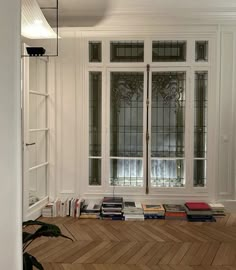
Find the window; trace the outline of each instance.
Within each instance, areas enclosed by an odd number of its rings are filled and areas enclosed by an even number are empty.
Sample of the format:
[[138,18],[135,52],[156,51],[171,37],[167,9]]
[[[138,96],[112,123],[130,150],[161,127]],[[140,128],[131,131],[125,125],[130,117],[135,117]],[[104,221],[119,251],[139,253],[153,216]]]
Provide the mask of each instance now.
[[[208,41],[188,40],[157,40],[151,41],[139,39],[135,40],[113,40],[105,39],[97,44],[104,42],[104,46],[107,50],[102,57],[103,66],[91,66],[90,53],[88,71],[89,85],[89,185],[99,187],[111,191],[114,186],[123,191],[136,189],[142,193],[147,185],[151,191],[168,189],[203,188],[207,186],[207,159],[208,147],[207,143],[208,93],[209,67],[203,65],[201,69],[201,62],[208,61]],[[91,51],[92,41],[88,42],[89,53]],[[189,58],[188,50],[196,54]],[[144,46],[148,46],[151,54],[145,53],[149,50]],[[189,48],[193,43],[195,48]],[[146,68],[148,63],[151,68]],[[195,58],[195,62],[190,60]],[[176,65],[180,62],[180,66]]]
[[185,146],[185,103],[186,81],[186,72],[152,72],[152,102],[151,115],[152,119],[151,124],[151,185],[155,187],[180,187],[184,185],[184,168]]
[[110,96],[110,174],[110,184],[118,186],[143,186],[143,123],[144,79],[143,73],[127,72],[110,72],[111,79]]
[[101,72],[89,72],[89,86],[90,84],[89,91],[89,185],[101,185],[101,125],[102,121],[101,116],[102,96],[101,91],[102,79]]

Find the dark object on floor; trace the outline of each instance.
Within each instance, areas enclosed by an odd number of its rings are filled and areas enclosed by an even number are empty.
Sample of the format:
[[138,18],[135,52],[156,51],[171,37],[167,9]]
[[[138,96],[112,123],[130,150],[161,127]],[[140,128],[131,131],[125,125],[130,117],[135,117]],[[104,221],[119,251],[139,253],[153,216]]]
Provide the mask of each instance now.
[[27,227],[28,226],[34,226],[36,225],[41,226],[33,233],[31,233],[23,231],[23,270],[32,270],[33,266],[40,270],[41,270],[45,269],[43,267],[38,261],[35,257],[25,251],[32,241],[42,236],[51,237],[63,237],[69,239],[73,241],[73,239],[62,234],[60,228],[54,224],[50,224],[38,221],[28,220],[30,221],[23,222],[23,228]]

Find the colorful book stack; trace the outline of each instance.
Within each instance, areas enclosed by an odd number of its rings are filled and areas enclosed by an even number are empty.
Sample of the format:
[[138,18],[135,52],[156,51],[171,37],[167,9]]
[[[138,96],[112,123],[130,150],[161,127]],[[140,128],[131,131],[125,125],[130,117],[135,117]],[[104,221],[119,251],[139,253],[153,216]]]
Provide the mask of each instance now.
[[101,218],[104,219],[117,220],[121,220],[123,219],[123,215],[122,211],[123,207],[123,198],[121,197],[104,197],[103,200],[102,205]]
[[225,216],[225,209],[223,204],[219,203],[210,203],[209,206],[210,206],[212,210],[213,216],[217,217],[221,217]]
[[215,221],[214,217],[213,217],[211,208],[210,207],[207,203],[203,202],[186,202],[185,205],[187,216],[188,220],[193,222],[197,221],[201,222],[210,221]]
[[101,202],[89,201],[85,201],[81,209],[80,214],[80,218],[97,219],[101,218],[100,217],[101,206]]
[[144,217],[143,210],[142,206],[140,202],[129,201],[125,201],[123,210],[124,218],[126,221],[131,220],[144,221]]
[[165,217],[165,211],[163,207],[163,205],[159,204],[142,204],[143,209],[144,213],[144,218],[147,219],[164,219]]
[[187,215],[184,206],[179,204],[164,204],[163,206],[165,210],[165,219],[170,220],[185,220],[187,219]]

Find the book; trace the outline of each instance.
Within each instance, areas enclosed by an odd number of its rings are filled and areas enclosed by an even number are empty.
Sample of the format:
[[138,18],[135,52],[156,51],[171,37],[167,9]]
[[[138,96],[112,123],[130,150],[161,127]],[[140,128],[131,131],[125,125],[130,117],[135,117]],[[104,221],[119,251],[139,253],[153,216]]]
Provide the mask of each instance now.
[[152,212],[156,212],[159,211],[164,212],[165,210],[161,204],[142,204],[143,209],[146,213],[146,211]]
[[186,206],[186,211],[187,215],[212,215],[212,210],[189,210]]
[[116,204],[121,205],[123,204],[123,198],[121,197],[104,197],[103,200],[102,204],[105,205],[118,205]]
[[185,207],[183,205],[177,204],[164,204],[163,206],[166,212],[185,212]]
[[144,215],[125,215],[124,217],[125,221],[144,221]]
[[198,210],[211,210],[210,206],[207,203],[203,202],[186,202],[185,205],[188,209],[193,211]]

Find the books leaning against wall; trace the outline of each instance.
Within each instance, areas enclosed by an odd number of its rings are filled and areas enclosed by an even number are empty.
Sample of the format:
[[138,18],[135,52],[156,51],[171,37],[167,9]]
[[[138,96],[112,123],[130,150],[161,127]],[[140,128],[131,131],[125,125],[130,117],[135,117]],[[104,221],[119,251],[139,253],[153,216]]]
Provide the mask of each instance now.
[[100,217],[101,205],[101,201],[85,200],[81,209],[80,216],[80,218],[97,219],[101,218]]
[[142,204],[142,206],[144,213],[144,218],[147,219],[164,219],[165,217],[165,210],[163,206],[164,205],[157,203],[159,204]]
[[144,215],[142,206],[140,202],[129,201],[125,201],[124,204],[123,210],[124,220],[128,221],[128,220],[132,221],[130,220],[144,221]]
[[45,217],[67,217],[65,216],[77,217],[77,219],[80,215],[80,210],[83,205],[84,201],[84,199],[74,198],[58,198],[53,202],[51,202],[42,209],[42,216]]
[[185,220],[187,219],[187,215],[184,206],[180,204],[164,204],[163,206],[165,210],[165,219],[170,220]]
[[122,211],[123,207],[123,198],[121,197],[104,197],[102,202],[101,213],[101,219],[118,220],[123,220],[123,215]]

